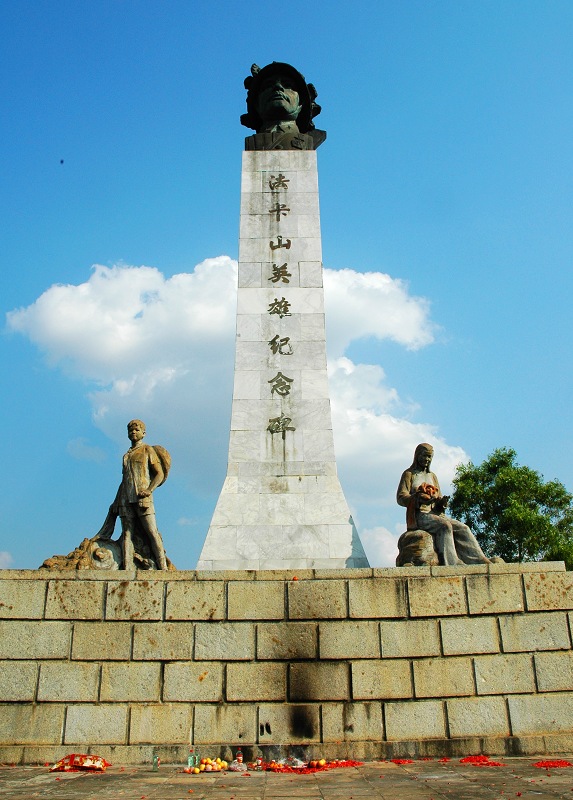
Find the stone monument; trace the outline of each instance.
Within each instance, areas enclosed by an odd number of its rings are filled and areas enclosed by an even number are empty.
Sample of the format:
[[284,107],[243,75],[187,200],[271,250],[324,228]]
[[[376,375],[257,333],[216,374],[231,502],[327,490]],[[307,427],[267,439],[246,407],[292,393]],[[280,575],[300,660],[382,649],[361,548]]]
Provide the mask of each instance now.
[[246,138],[242,174],[235,371],[227,474],[197,566],[199,570],[240,569],[369,567],[337,476],[327,374],[316,149],[327,136],[314,128],[313,119],[320,111],[314,86],[289,64],[274,62],[261,69],[254,64],[246,81],[248,110],[240,122],[257,132]]

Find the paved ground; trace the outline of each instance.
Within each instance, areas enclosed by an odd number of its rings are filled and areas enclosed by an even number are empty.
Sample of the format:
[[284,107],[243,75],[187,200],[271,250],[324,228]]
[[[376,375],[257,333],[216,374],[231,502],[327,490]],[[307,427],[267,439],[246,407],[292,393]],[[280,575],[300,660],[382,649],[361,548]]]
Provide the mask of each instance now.
[[400,764],[385,762],[371,762],[357,768],[343,768],[307,775],[295,775],[251,772],[249,777],[234,773],[194,776],[187,775],[175,766],[161,766],[159,773],[152,772],[150,767],[112,767],[104,774],[71,773],[61,774],[49,773],[45,767],[0,766],[0,798],[67,800],[206,800],[268,800],[284,798],[314,800],[357,800],[361,798],[382,798],[386,800],[504,800],[521,796],[524,800],[548,800],[558,798],[573,798],[573,767],[547,770],[532,767],[540,758],[497,758],[505,764],[501,767],[484,767],[459,763],[458,758],[443,763],[435,760]]

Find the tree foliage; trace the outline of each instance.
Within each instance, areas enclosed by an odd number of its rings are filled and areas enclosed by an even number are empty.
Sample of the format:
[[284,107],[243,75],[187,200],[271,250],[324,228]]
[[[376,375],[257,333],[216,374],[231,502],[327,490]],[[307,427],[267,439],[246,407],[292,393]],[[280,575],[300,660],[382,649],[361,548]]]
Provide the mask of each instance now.
[[565,560],[568,569],[573,569],[573,497],[561,482],[556,480],[545,482],[542,475],[526,466],[518,465],[516,452],[510,448],[498,448],[478,466],[471,463],[458,465],[453,483],[454,489],[449,507],[452,516],[463,521],[472,528],[486,555],[491,556],[497,555],[509,562],[543,560]]

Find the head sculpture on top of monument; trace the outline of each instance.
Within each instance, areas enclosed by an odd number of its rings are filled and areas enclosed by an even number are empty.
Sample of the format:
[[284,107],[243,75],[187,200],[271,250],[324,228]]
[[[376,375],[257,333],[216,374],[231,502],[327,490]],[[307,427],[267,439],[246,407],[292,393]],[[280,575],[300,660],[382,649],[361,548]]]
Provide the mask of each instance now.
[[251,68],[251,75],[245,79],[244,84],[247,91],[247,113],[241,116],[241,124],[255,130],[256,134],[245,138],[245,150],[272,150],[276,149],[315,150],[326,139],[326,132],[316,129],[312,120],[320,113],[321,107],[315,101],[317,93],[313,84],[307,83],[303,75],[290,65],[282,62],[274,62],[262,68],[254,63]]

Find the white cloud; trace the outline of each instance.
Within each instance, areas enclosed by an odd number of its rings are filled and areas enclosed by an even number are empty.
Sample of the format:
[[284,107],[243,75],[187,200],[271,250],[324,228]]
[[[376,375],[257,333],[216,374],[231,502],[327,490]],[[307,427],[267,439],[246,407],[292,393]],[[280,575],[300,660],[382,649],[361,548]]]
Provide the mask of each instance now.
[[9,552],[5,551],[0,551],[0,569],[9,569],[13,563],[13,557]]
[[[24,334],[42,350],[49,362],[73,377],[91,381],[90,399],[95,424],[112,439],[124,445],[126,421],[136,416],[145,419],[151,443],[168,444],[175,464],[196,492],[214,495],[225,475],[232,387],[237,263],[226,256],[205,260],[192,271],[167,278],[152,267],[95,266],[89,279],[81,285],[51,286],[32,305],[8,313],[8,329]],[[324,271],[328,327],[327,334],[334,431],[340,475],[358,524],[362,522],[374,564],[393,563],[396,536],[390,529],[399,531],[404,512],[395,505],[395,489],[401,472],[410,464],[415,445],[424,440],[436,445],[435,469],[447,488],[456,464],[467,458],[462,448],[449,446],[430,423],[411,421],[420,410],[413,402],[404,403],[379,365],[355,363],[344,354],[350,343],[369,337],[391,340],[411,350],[431,344],[436,329],[429,316],[428,300],[409,296],[407,285],[382,273],[359,273],[349,269]],[[98,450],[80,438],[69,443],[68,450],[75,458],[99,458]]]
[[395,566],[395,562],[397,554],[397,542],[400,534],[394,534],[385,527],[382,526],[373,528],[365,528],[360,531],[360,537],[367,556],[371,565],[380,566]]
[[105,453],[101,448],[89,444],[86,438],[82,437],[78,437],[69,441],[66,448],[68,453],[74,458],[78,460],[92,461],[98,463],[102,463],[106,457]]

